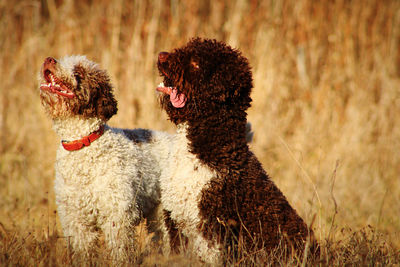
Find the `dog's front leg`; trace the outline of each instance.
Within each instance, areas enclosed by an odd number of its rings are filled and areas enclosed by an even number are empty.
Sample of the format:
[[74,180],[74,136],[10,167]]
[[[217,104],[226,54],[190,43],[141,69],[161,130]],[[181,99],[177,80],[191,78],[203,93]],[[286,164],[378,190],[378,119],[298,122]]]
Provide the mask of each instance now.
[[106,218],[107,219],[101,227],[104,233],[105,237],[105,243],[110,253],[113,262],[126,262],[133,258],[134,254],[135,234],[134,226],[137,225],[139,219],[131,216],[127,216],[127,213],[123,212],[118,212]]
[[89,258],[95,253],[96,247],[97,242],[99,237],[99,233],[94,225],[86,220],[86,216],[84,214],[80,214],[78,209],[75,208],[64,203],[62,204],[58,203],[58,211],[60,220],[63,230],[64,236],[66,239],[68,245],[71,246],[74,253],[74,258],[80,257]]

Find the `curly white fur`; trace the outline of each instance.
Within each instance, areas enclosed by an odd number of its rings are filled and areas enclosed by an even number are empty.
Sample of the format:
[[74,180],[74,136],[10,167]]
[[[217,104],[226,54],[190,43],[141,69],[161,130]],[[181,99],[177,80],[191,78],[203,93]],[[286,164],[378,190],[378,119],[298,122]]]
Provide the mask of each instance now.
[[200,223],[199,209],[198,205],[201,195],[201,191],[204,187],[217,173],[205,165],[190,151],[187,136],[187,125],[183,124],[178,126],[177,134],[169,137],[171,146],[171,150],[169,160],[160,162],[162,171],[160,178],[161,196],[162,205],[164,209],[170,211],[170,215],[171,219],[178,223],[182,234],[188,238],[191,250],[196,252],[199,257],[206,262],[215,264],[220,262],[221,249],[218,245],[209,243],[199,232],[198,227]]
[[[58,211],[64,234],[70,241],[74,249],[78,251],[88,253],[95,244],[101,233],[103,233],[107,244],[115,258],[126,259],[127,248],[132,248],[134,240],[134,227],[144,217],[150,220],[158,219],[157,211],[160,195],[158,182],[160,171],[157,162],[155,150],[158,142],[154,142],[136,144],[126,136],[122,129],[112,128],[106,125],[104,134],[89,146],[77,151],[67,151],[60,145],[57,151],[55,189]],[[77,118],[71,118],[67,120],[54,122],[54,127],[58,133],[64,132],[60,137],[79,135],[85,136],[93,130],[84,130],[80,134],[74,131],[68,132],[69,127],[74,128],[80,125],[82,129],[96,129],[101,122],[95,119],[91,120],[84,120]],[[166,138],[160,133],[152,132],[152,138],[162,140]]]

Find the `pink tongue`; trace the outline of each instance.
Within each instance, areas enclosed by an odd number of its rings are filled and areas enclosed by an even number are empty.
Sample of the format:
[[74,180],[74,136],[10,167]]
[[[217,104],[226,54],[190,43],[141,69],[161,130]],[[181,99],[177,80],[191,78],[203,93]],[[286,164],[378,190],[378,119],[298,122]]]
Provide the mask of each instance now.
[[166,87],[157,87],[157,89],[156,90],[164,93],[170,95],[170,100],[172,104],[175,108],[181,108],[185,106],[186,100],[186,96],[183,94],[178,94],[178,92],[176,88]]
[[177,108],[181,108],[185,106],[186,101],[186,97],[183,93],[179,94],[177,94],[177,89],[173,88],[171,91],[170,98],[170,100],[173,106]]

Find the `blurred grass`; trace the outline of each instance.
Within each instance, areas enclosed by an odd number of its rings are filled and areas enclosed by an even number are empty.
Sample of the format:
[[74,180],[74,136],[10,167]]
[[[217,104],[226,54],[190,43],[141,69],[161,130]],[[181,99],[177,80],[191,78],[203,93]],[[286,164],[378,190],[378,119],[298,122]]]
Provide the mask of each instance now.
[[[154,89],[160,81],[155,65],[157,54],[185,44],[190,37],[199,36],[223,40],[242,51],[252,64],[254,79],[253,104],[248,116],[255,134],[251,147],[273,179],[305,220],[310,224],[315,214],[314,228],[328,255],[349,264],[345,259],[363,257],[360,247],[392,259],[388,251],[398,252],[400,248],[400,94],[400,2],[396,0],[313,1],[309,0],[289,1],[194,1],[74,1],[70,0],[10,1],[0,0],[0,219],[1,261],[33,265],[40,262],[41,255],[52,258],[37,247],[54,242],[65,249],[64,240],[54,237],[59,229],[56,219],[53,186],[55,152],[59,141],[41,107],[38,95],[37,74],[44,59],[49,55],[58,58],[68,54],[84,54],[110,72],[119,104],[119,112],[110,122],[111,126],[149,128],[173,132],[174,128],[158,106]],[[57,258],[55,264],[68,264],[68,253],[63,251],[65,257]],[[362,235],[362,229],[371,224],[375,232]],[[183,264],[182,259],[168,259],[175,264]],[[4,255],[20,255],[12,260]],[[395,263],[382,260],[377,263]]]

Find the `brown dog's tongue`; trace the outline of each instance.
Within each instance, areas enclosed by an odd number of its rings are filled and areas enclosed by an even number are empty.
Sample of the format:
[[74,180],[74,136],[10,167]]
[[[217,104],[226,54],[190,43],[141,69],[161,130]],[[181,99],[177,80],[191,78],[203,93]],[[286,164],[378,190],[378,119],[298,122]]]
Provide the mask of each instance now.
[[178,92],[176,88],[172,88],[170,96],[170,100],[173,106],[177,108],[181,108],[185,106],[186,100],[186,96],[182,93],[178,94]]
[[175,108],[181,108],[185,106],[186,100],[186,96],[182,93],[178,94],[178,92],[176,88],[174,87],[169,87],[161,86],[161,85],[156,88],[157,91],[162,92],[169,95],[170,96],[170,100],[172,104]]

